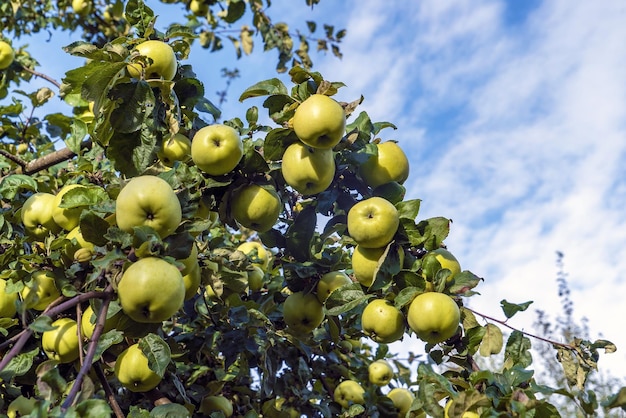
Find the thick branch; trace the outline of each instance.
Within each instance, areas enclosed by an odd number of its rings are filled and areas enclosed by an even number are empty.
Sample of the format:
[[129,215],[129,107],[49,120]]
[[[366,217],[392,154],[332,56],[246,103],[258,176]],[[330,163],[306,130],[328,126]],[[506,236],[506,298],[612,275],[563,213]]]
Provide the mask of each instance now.
[[[77,155],[67,147],[63,149],[59,150],[41,157],[29,163],[22,167],[23,174],[33,174],[67,160],[72,158]],[[92,145],[91,140],[86,140],[81,144],[81,148],[89,149]]]

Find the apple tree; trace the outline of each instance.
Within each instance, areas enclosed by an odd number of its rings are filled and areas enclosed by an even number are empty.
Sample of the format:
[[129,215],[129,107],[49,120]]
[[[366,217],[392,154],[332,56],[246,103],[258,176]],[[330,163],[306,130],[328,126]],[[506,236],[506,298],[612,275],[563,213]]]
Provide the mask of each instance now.
[[[338,101],[343,83],[313,70],[309,46],[341,56],[340,43],[346,32],[325,24],[321,38],[310,20],[301,31],[272,21],[270,0],[163,0],[163,7],[186,11],[184,22],[164,22],[141,0],[102,2],[89,0],[15,1],[0,6],[4,38],[0,44],[0,155],[0,411],[10,416],[72,416],[411,417],[560,417],[552,398],[563,397],[586,416],[626,409],[626,388],[616,389],[611,396],[599,400],[587,385],[587,377],[596,370],[600,351],[615,351],[611,342],[574,337],[566,343],[550,341],[565,376],[563,387],[552,387],[534,379],[532,340],[546,338],[509,327],[506,321],[532,304],[501,301],[503,320],[474,311],[465,302],[478,294],[482,279],[465,269],[445,245],[451,222],[443,217],[419,219],[420,200],[405,198],[404,182],[409,181],[409,160],[393,137],[394,124],[370,120],[361,97]],[[243,60],[257,42],[278,55],[276,71],[289,77],[254,81],[236,96],[250,107],[241,115],[222,115],[185,59],[191,54],[208,54],[230,44]],[[19,39],[39,31],[69,31],[82,39],[66,46],[63,53],[84,59],[82,66],[68,69],[60,82],[46,75]],[[54,96],[61,97],[65,112],[43,114],[43,106]],[[32,77],[46,78],[51,86],[27,91]],[[502,357],[502,367],[484,368],[479,358]],[[394,353],[398,340],[423,352]],[[320,0],[306,0],[311,8]]]

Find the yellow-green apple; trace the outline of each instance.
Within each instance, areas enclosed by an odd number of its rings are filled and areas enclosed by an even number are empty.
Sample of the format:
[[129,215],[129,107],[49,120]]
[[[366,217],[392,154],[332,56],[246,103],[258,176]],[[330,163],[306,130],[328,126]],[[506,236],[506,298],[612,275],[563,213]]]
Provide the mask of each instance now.
[[363,405],[365,402],[364,396],[365,392],[364,388],[362,387],[360,383],[354,380],[344,380],[335,388],[334,393],[334,401],[340,404],[344,408],[349,408],[351,404],[359,404]]
[[[461,418],[478,418],[481,416],[477,413],[472,411],[466,411],[462,414]],[[451,408],[453,404],[453,400],[449,400],[446,404],[444,410],[444,418],[450,418],[449,414],[450,408]]]
[[265,232],[271,229],[278,219],[282,206],[280,198],[275,189],[271,186],[267,186],[263,187],[256,184],[250,184],[237,189],[233,194],[231,202],[231,213],[234,219],[243,226],[259,232]]
[[11,45],[4,41],[0,41],[0,70],[3,70],[9,67],[13,61],[15,57],[14,51]]
[[202,414],[208,416],[215,412],[222,412],[225,417],[231,417],[233,414],[233,406],[231,401],[225,397],[221,395],[214,395],[210,396],[206,396],[202,399],[201,404],[199,411]]
[[51,324],[55,329],[43,332],[41,341],[42,349],[48,357],[61,363],[71,363],[79,357],[79,350],[78,327],[76,320],[67,317],[58,319]]
[[359,171],[361,176],[369,186],[373,188],[391,182],[404,183],[408,177],[409,173],[409,162],[407,156],[397,143],[390,141],[376,144],[378,155],[372,155],[365,163],[361,165]]
[[405,388],[393,388],[386,396],[391,399],[394,405],[398,410],[398,418],[404,418],[409,411],[415,398],[414,394],[409,390]]
[[[81,318],[81,334],[83,338],[87,339],[91,338],[95,329],[97,317],[91,305],[89,305],[84,311]],[[123,314],[121,310],[110,316],[106,318],[103,329],[102,333],[105,333],[109,331],[118,327],[119,321]]]
[[18,295],[17,293],[6,293],[6,279],[0,279],[0,318],[12,318],[16,313],[16,307],[15,303],[17,299]]
[[248,286],[251,291],[258,291],[263,287],[265,274],[264,270],[257,264],[254,264],[249,266],[247,270]]
[[39,270],[32,273],[30,278],[25,286],[20,293],[23,300],[27,308],[42,311],[46,309],[50,303],[57,299],[60,295],[60,292],[56,284],[56,276],[53,272],[45,270]]
[[156,153],[159,159],[166,167],[173,167],[176,161],[186,162],[190,160],[191,156],[191,141],[185,135],[178,133],[163,140],[160,150]]
[[421,265],[424,265],[432,258],[436,259],[439,263],[442,269],[448,269],[451,273],[448,277],[448,281],[452,280],[455,276],[461,272],[461,267],[459,262],[456,258],[451,252],[446,249],[442,248],[438,248],[429,252],[425,255]]
[[185,296],[185,284],[180,271],[172,264],[162,259],[155,257],[147,257],[140,259],[129,266],[124,272],[118,284],[117,291],[123,311],[134,321],[144,323],[157,323],[168,319],[182,307]]
[[320,149],[311,147],[299,142],[295,142],[287,147],[283,155],[282,160],[281,170],[286,183],[301,194],[306,195],[312,195],[317,194],[325,190],[329,187],[333,180],[335,172],[335,164],[332,149]]
[[209,10],[209,5],[202,0],[191,0],[189,7],[191,12],[196,16],[206,16]]
[[176,74],[177,68],[177,62],[175,53],[171,46],[164,42],[159,40],[148,40],[137,45],[135,49],[140,55],[148,58],[148,63],[145,67],[140,63],[132,63],[127,65],[127,70],[130,76],[134,78],[141,78],[143,73],[144,78],[148,80],[153,79],[162,79],[169,81],[173,79]]
[[195,133],[191,145],[191,157],[195,165],[204,172],[210,175],[217,176],[226,174],[232,171],[239,163],[243,156],[243,143],[239,134],[235,129],[228,125],[214,124],[202,128]]
[[237,248],[237,250],[241,251],[248,256],[251,262],[258,265],[266,272],[269,266],[271,254],[269,250],[258,241],[248,241],[240,244]]
[[62,199],[65,194],[71,190],[80,188],[87,189],[83,186],[78,184],[70,184],[62,187],[55,197],[53,204],[52,215],[55,223],[65,230],[70,231],[78,226],[81,214],[86,207],[87,206],[79,206],[71,208],[61,208]]
[[183,276],[187,274],[197,267],[199,267],[198,260],[198,248],[196,243],[194,242],[192,245],[190,253],[186,258],[177,260],[182,263],[185,267],[180,271]]
[[275,397],[277,398],[266,400],[262,405],[262,409],[263,417],[272,418],[300,418],[302,415],[294,407],[285,405],[286,399],[282,397]]
[[195,264],[187,273],[182,276],[184,284],[185,289],[185,293],[184,300],[189,300],[195,295],[196,295],[201,283],[201,269],[197,260]]
[[322,322],[325,316],[323,310],[323,306],[313,293],[295,292],[287,297],[283,306],[283,318],[288,327],[296,334],[305,334],[310,332],[319,326]]
[[20,143],[19,145],[18,143],[16,150],[18,154],[25,154],[29,149],[29,145],[26,143]]
[[60,231],[60,227],[54,222],[53,212],[55,197],[53,194],[40,192],[32,195],[26,200],[21,210],[21,219],[27,233],[37,239],[43,239],[51,233],[55,233]]
[[7,410],[7,414],[8,418],[13,418],[29,416],[29,415],[35,409],[37,400],[34,398],[27,398],[22,395],[20,395],[10,403]]
[[357,244],[365,248],[379,248],[384,247],[391,242],[398,229],[399,223],[399,215],[395,206],[384,198],[378,197],[372,197],[361,201],[352,206],[348,213],[347,220],[348,232]]
[[341,271],[331,271],[323,275],[318,282],[316,290],[316,294],[318,299],[321,303],[324,303],[330,294],[335,290],[345,285],[353,283],[347,275],[347,274]]
[[127,348],[117,357],[114,368],[114,373],[116,377],[123,386],[133,392],[146,392],[156,388],[163,378],[149,367],[148,359],[137,343]]
[[74,12],[75,13],[82,16],[85,16],[91,13],[93,5],[91,0],[73,0],[72,3],[72,8]]
[[[377,248],[367,248],[357,245],[354,249],[351,257],[353,273],[358,281],[365,287],[370,287],[375,279],[375,273],[379,265],[383,261],[381,259],[387,247]],[[404,259],[404,252],[401,247],[398,247],[398,255],[401,266]]]
[[75,258],[75,254],[78,250],[83,249],[87,250],[91,255],[95,248],[94,244],[85,240],[80,229],[80,226],[77,226],[69,232],[65,237],[72,242],[66,244],[63,249],[63,253],[64,257],[72,262]]
[[391,364],[387,361],[383,359],[379,359],[369,364],[368,369],[368,378],[369,382],[375,385],[380,386],[384,386],[390,383],[390,382],[394,376],[394,373]]
[[405,319],[401,311],[394,306],[389,300],[383,299],[376,299],[368,303],[362,312],[361,323],[364,333],[377,343],[390,343],[398,340],[404,335],[405,327]]
[[443,293],[431,292],[426,292],[415,297],[411,303],[407,314],[407,318],[409,326],[416,334],[419,338],[428,343],[435,344],[447,340],[455,334],[459,325],[460,317],[460,311],[456,302],[449,296]]
[[345,130],[346,118],[344,109],[337,101],[325,95],[319,94],[314,94],[301,103],[296,110],[292,122],[293,129],[300,140],[306,144],[313,147],[330,149],[339,143],[344,134]]
[[116,200],[116,210],[115,214],[118,228],[131,233],[134,227],[147,225],[154,229],[162,239],[174,232],[182,220],[182,212],[180,202],[175,192],[167,182],[159,177],[150,175],[144,175],[131,179],[121,190]]

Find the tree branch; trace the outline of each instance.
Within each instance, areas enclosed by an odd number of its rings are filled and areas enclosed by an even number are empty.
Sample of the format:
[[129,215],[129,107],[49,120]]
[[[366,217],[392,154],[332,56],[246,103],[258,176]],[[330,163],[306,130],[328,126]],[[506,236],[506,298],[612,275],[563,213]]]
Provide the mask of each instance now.
[[115,414],[116,418],[125,418],[125,414],[123,412],[116,399],[112,389],[109,384],[105,375],[100,366],[99,362],[95,362],[93,365],[96,374],[104,390],[106,396],[108,400],[109,404],[112,408]]
[[27,67],[23,66],[22,65],[22,69],[27,72],[35,76],[36,77],[40,77],[54,85],[57,89],[60,89],[61,85],[59,82],[47,75],[36,71]]

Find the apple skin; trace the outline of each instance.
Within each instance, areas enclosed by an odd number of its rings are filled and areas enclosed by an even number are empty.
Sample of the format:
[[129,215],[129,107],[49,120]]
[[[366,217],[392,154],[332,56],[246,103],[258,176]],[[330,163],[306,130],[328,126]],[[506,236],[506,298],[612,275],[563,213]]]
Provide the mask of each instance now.
[[404,418],[408,412],[409,412],[415,397],[413,393],[409,390],[405,388],[393,388],[386,396],[391,399],[394,405],[398,410],[398,418]]
[[226,174],[232,171],[239,163],[243,156],[243,143],[239,134],[235,129],[227,125],[216,124],[204,127],[197,131],[194,136],[191,145],[191,157],[194,163],[199,169],[208,174],[214,176],[218,176]]
[[333,271],[325,274],[321,277],[317,285],[316,291],[316,295],[320,303],[324,303],[331,293],[337,289],[345,285],[351,284],[352,282],[348,276],[344,272],[338,271]]
[[[95,329],[97,318],[94,311],[90,304],[84,311],[81,317],[81,334],[83,338],[87,339],[91,338]],[[113,329],[118,328],[119,321],[123,314],[121,310],[116,313],[105,320],[104,328],[102,332],[103,334]]]
[[[364,286],[369,288],[373,284],[375,277],[375,273],[381,258],[383,255],[387,247],[377,248],[367,248],[357,245],[354,249],[351,257],[353,273],[359,282]],[[404,260],[404,252],[401,247],[398,247],[398,254],[400,261],[401,266]]]
[[190,299],[197,294],[198,289],[201,283],[201,270],[198,262],[196,260],[195,266],[192,267],[191,270],[182,276],[184,284],[185,290],[185,294],[184,299],[185,301]]
[[159,177],[150,175],[145,175],[133,178],[122,188],[116,200],[116,209],[115,216],[118,227],[127,232],[132,232],[133,227],[146,225],[151,227],[158,233],[161,238],[165,238],[174,232],[182,220],[182,209],[175,192],[167,182]]
[[21,219],[25,229],[28,234],[37,239],[43,239],[51,233],[59,232],[61,229],[54,221],[53,212],[55,197],[53,194],[40,192],[32,195],[26,200],[21,210]]
[[349,408],[351,404],[365,404],[365,400],[364,397],[365,391],[361,385],[357,381],[353,380],[344,380],[335,388],[333,396],[335,402],[339,403],[345,409]]
[[401,311],[396,308],[391,302],[385,299],[376,299],[368,303],[362,313],[361,322],[363,332],[376,342],[387,344],[398,340],[404,335],[405,327],[405,319]]
[[79,357],[79,353],[78,326],[76,321],[70,318],[62,318],[55,321],[50,324],[57,329],[43,332],[41,342],[42,348],[48,357],[61,363],[71,363]]
[[390,382],[394,376],[394,373],[391,365],[385,360],[381,359],[373,362],[368,366],[368,378],[369,382],[378,386],[384,386],[390,383]]
[[271,254],[265,246],[259,242],[255,241],[248,241],[240,244],[237,248],[237,250],[241,251],[249,257],[251,262],[260,266],[264,272],[268,270],[271,259]]
[[300,140],[307,145],[317,148],[330,149],[339,143],[345,132],[346,118],[344,109],[337,101],[325,95],[319,94],[313,94],[300,104],[295,111],[292,123],[293,129]]
[[57,299],[60,295],[60,292],[56,285],[56,277],[54,273],[50,271],[39,270],[41,271],[36,271],[31,274],[32,282],[31,286],[25,286],[20,293],[22,298],[25,302],[27,308],[42,311],[46,309],[50,303]]
[[16,312],[16,307],[15,302],[17,301],[18,293],[7,293],[5,289],[6,289],[6,279],[0,279],[0,318],[11,318],[15,316]]
[[148,363],[148,359],[142,351],[138,343],[128,346],[117,358],[114,367],[114,374],[122,385],[133,392],[146,392],[156,388],[163,378],[150,369]]
[[409,162],[407,156],[397,143],[391,141],[376,144],[378,152],[378,156],[371,156],[365,163],[360,166],[359,172],[361,176],[370,187],[374,188],[390,182],[404,183],[408,177],[409,173]]
[[451,252],[446,249],[442,248],[438,248],[427,253],[424,257],[424,262],[427,258],[434,257],[438,261],[442,269],[448,269],[452,273],[448,277],[448,281],[451,281],[455,276],[461,272],[461,267],[459,262],[456,258]]
[[72,8],[74,12],[75,13],[79,15],[84,17],[91,13],[93,5],[91,1],[89,0],[73,0],[72,3]]
[[416,296],[409,306],[407,317],[409,327],[416,333],[419,338],[428,343],[435,344],[445,341],[456,334],[460,320],[460,311],[458,306],[454,300],[446,294],[434,292],[427,292]]
[[171,81],[175,77],[177,69],[177,61],[175,53],[171,46],[164,42],[159,40],[148,40],[137,45],[135,49],[139,54],[148,58],[151,62],[144,68],[138,63],[128,64],[126,68],[130,76],[138,79],[142,77],[142,71],[146,79],[163,79],[167,81]]
[[315,295],[311,293],[295,292],[287,297],[283,306],[283,318],[290,330],[297,334],[304,334],[309,333],[319,326],[323,321],[325,316],[323,310],[323,306],[319,301]]
[[265,274],[264,270],[257,264],[252,264],[247,270],[248,286],[251,291],[258,291],[263,288]]
[[69,232],[65,237],[69,240],[75,240],[77,244],[71,243],[66,244],[63,250],[63,254],[65,258],[71,261],[75,260],[75,253],[81,248],[93,253],[95,248],[94,244],[85,240],[83,236],[79,226],[77,226]]
[[176,161],[186,162],[191,159],[191,141],[185,135],[178,133],[163,140],[160,150],[156,153],[159,159],[166,167],[173,167]]
[[157,323],[168,319],[183,306],[186,291],[183,278],[179,270],[173,265],[162,259],[155,257],[147,257],[138,260],[129,266],[124,272],[117,288],[120,303],[124,312],[134,321],[144,323]]
[[196,16],[205,16],[208,14],[209,8],[208,4],[201,0],[192,0],[190,3],[189,7],[191,12]]
[[0,41],[0,71],[6,69],[11,65],[14,60],[15,56],[15,52],[10,44],[4,41]]
[[199,412],[208,416],[209,415],[214,412],[222,412],[225,417],[231,417],[233,414],[233,406],[230,400],[225,397],[221,395],[215,395],[211,396],[207,396],[202,399],[200,408]]
[[55,197],[53,204],[52,215],[55,223],[65,230],[70,231],[78,226],[81,214],[85,207],[81,206],[70,208],[61,208],[60,206],[63,196],[70,190],[78,188],[84,188],[84,186],[77,184],[70,184],[62,187]]
[[300,142],[295,142],[287,147],[282,158],[281,170],[286,183],[301,194],[306,195],[314,195],[320,193],[328,188],[331,184],[334,178],[335,172],[335,164],[332,149],[319,149],[308,146]]
[[278,219],[282,206],[280,198],[272,186],[266,188],[255,184],[251,184],[238,189],[233,195],[231,202],[231,213],[234,219],[240,224],[245,227],[260,232],[265,232],[271,229]]
[[399,223],[399,217],[398,212],[395,206],[384,198],[378,197],[372,197],[361,201],[352,206],[348,213],[347,220],[348,232],[357,244],[365,248],[379,248],[384,247],[391,242],[398,229]]

